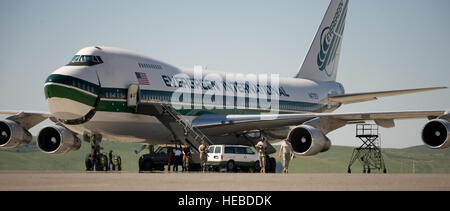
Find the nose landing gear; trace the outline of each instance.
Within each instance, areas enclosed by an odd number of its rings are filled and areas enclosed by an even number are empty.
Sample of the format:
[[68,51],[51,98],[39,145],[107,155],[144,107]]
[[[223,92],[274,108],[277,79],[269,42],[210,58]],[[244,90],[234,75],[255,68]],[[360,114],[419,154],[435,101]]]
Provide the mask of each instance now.
[[91,144],[91,153],[86,156],[85,161],[86,171],[109,171],[109,162],[108,157],[100,152],[101,149],[100,144],[102,139],[101,135],[94,135],[88,136],[84,135],[84,140],[90,142]]

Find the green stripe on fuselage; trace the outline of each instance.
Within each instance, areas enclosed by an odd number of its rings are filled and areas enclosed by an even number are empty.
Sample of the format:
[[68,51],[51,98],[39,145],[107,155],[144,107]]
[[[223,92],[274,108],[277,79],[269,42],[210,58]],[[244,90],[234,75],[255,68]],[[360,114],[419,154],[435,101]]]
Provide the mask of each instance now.
[[44,86],[44,90],[46,99],[47,99],[55,97],[61,98],[65,98],[82,103],[89,106],[94,106],[94,105],[96,101],[96,97],[81,91],[56,84],[47,84]]

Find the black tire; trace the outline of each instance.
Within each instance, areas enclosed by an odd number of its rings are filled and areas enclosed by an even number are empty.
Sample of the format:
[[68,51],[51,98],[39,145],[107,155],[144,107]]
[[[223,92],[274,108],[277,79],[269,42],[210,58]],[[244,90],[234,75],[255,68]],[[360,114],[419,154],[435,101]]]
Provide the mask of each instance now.
[[105,165],[104,163],[105,171],[110,171],[109,160],[109,158],[105,155],[103,155],[103,156],[105,160]]
[[107,157],[101,154],[98,158],[98,164],[100,165],[96,165],[100,167],[96,170],[103,171],[107,171],[107,169],[105,163],[107,163]]
[[229,160],[231,161],[228,161],[226,166],[227,170],[227,172],[235,172],[236,168],[235,163],[233,160]]
[[86,171],[90,171],[94,170],[92,168],[92,165],[93,167],[92,162],[90,158],[90,156],[92,155],[88,154],[85,159],[85,163]]
[[153,163],[151,159],[144,159],[141,164],[141,171],[152,171],[153,165]]
[[122,157],[118,156],[118,163],[117,170],[120,171],[122,170],[121,163],[121,158]]
[[96,162],[94,169],[96,171],[103,171],[103,167],[101,163],[101,155],[97,155],[96,159],[95,163]]

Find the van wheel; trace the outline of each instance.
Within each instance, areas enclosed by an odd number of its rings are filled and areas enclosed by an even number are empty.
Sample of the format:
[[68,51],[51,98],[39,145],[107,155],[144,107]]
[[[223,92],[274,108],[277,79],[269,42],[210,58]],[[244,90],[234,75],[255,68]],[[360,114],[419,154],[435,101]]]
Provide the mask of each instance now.
[[229,160],[231,161],[228,161],[227,166],[227,172],[234,172],[236,167],[235,168],[235,164],[233,160]]

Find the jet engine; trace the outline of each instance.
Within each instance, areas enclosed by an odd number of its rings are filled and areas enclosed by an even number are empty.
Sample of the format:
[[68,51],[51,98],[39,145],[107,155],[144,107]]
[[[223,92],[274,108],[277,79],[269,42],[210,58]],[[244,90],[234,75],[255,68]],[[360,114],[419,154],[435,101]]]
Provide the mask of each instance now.
[[61,126],[56,125],[54,126],[49,126],[42,129],[40,131],[37,138],[37,145],[43,152],[51,154],[62,154],[66,153],[70,151],[74,151],[78,150],[81,146],[81,142],[79,138],[69,130]]
[[28,131],[24,129],[17,123],[13,121],[9,120],[2,120],[4,121],[0,121],[0,147],[3,148],[12,148],[30,143],[32,140],[32,135]]
[[424,127],[422,131],[422,139],[425,144],[430,148],[435,149],[442,149],[449,148],[450,146],[450,136],[449,138],[450,130],[450,123],[444,119],[436,119],[427,123]]
[[321,132],[317,129],[311,126],[307,125],[301,125],[289,131],[288,139],[292,146],[294,151],[297,155],[304,156],[310,156],[318,154],[320,152],[324,152],[329,150],[331,146],[331,141]]

